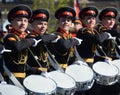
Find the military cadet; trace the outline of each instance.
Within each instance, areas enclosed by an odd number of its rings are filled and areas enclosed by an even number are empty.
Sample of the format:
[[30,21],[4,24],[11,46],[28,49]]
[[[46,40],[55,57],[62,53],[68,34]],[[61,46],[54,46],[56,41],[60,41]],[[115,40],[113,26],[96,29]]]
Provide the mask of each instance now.
[[[109,37],[107,33],[103,33],[99,34],[94,28],[94,27],[96,24],[96,18],[98,14],[98,9],[96,7],[90,6],[91,7],[86,7],[81,10],[79,14],[79,16],[82,22],[83,28],[79,29],[77,35],[77,37],[83,40],[81,44],[82,45],[76,46],[76,47],[79,54],[87,64],[88,64],[91,68],[94,63],[94,58],[97,48],[98,45],[102,42]],[[99,87],[97,90],[96,86],[97,87],[96,83],[90,90],[82,92],[76,92],[75,95],[82,95],[84,93],[86,95],[100,95],[98,94],[99,90],[98,92]]]
[[[116,44],[115,44],[116,42],[119,43],[119,39],[120,35],[119,31],[116,31],[114,28],[115,24],[115,20],[117,16],[118,13],[116,8],[110,7],[108,8],[106,8],[101,11],[99,15],[99,20],[102,21],[95,26],[95,27],[97,31],[101,33],[102,32],[107,32],[110,36],[110,38],[106,40],[101,44],[105,54],[112,60],[117,59],[119,58],[117,54],[116,48]],[[104,55],[100,53],[102,56],[106,56]],[[119,50],[118,51],[119,53]]]
[[[116,8],[112,7],[108,7],[106,8],[101,11],[99,15],[99,20],[101,21],[98,25],[97,24],[95,28],[96,28],[98,32],[106,32],[110,35],[109,39],[106,39],[102,44],[101,42],[102,48],[103,49],[105,54],[110,58],[111,58],[111,60],[117,59],[119,58],[116,53],[117,52],[116,49],[116,42],[120,43],[119,42],[120,33],[113,28],[115,24],[115,20],[117,16],[118,13]],[[120,93],[120,85],[117,83],[115,83],[115,84],[107,86],[102,86],[102,88],[101,95],[119,95]]]
[[28,64],[31,68],[31,71],[28,71],[28,74],[40,74],[42,71],[47,72],[49,67],[48,57],[48,53],[44,45],[57,38],[57,36],[55,35],[49,34],[47,33],[48,28],[49,12],[45,9],[36,9],[38,10],[34,10],[30,22],[32,26],[33,30],[28,36],[29,37],[39,37],[37,38],[41,37],[42,41],[35,47],[31,47],[29,50],[29,53]]
[[78,18],[79,19],[75,19],[74,23],[74,27],[72,28],[74,28],[74,32],[72,32],[73,37],[76,37],[77,33],[80,28],[82,28],[82,23],[80,19]]
[[[27,53],[28,55],[27,48],[29,48],[31,46],[36,46],[39,41],[36,41],[38,40],[32,38],[26,39],[25,38],[27,34],[25,31],[28,25],[28,22],[31,17],[32,13],[31,8],[29,6],[23,4],[17,5],[10,10],[8,14],[8,20],[10,23],[11,24],[9,28],[8,33],[4,38],[3,41],[4,41],[4,45],[6,49],[9,49],[13,52],[8,53],[4,53],[3,57],[4,57],[5,64],[6,66],[19,81],[21,83],[22,83],[24,78],[25,78],[26,74],[25,72],[26,70],[26,64],[28,57]],[[4,72],[4,77],[5,75],[8,83],[9,83],[9,77],[8,79],[7,74],[8,73]]]
[[57,20],[57,29],[55,33],[55,34],[59,36],[60,39],[56,42],[48,44],[48,47],[50,51],[55,57],[55,58],[59,64],[60,67],[64,69],[69,65],[73,63],[76,60],[74,56],[73,58],[73,54],[74,50],[73,46],[81,44],[81,40],[77,38],[76,37],[72,38],[72,34],[70,32],[71,24],[72,26],[74,19],[75,21],[75,16],[76,14],[73,8],[69,7],[63,7],[59,8],[57,11],[56,9],[55,16]]
[[96,7],[86,7],[82,9],[79,14],[80,19],[82,20],[83,28],[81,28],[78,32],[77,37],[83,39],[83,41],[81,45],[77,46],[78,54],[79,52],[80,56],[85,60],[83,61],[87,62],[91,67],[92,63],[94,63],[94,58],[97,46],[99,44],[105,39],[108,37],[108,34],[106,33],[99,34],[94,28],[94,27],[96,24],[96,18],[98,14],[98,11]]

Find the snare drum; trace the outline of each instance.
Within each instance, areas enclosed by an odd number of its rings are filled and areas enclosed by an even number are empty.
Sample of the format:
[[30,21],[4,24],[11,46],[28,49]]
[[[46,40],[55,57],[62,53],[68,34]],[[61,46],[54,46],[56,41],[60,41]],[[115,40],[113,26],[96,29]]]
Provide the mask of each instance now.
[[112,63],[114,65],[119,69],[118,79],[118,83],[120,83],[120,59],[115,59],[117,60],[113,60]]
[[117,82],[117,78],[119,70],[118,69],[118,68],[110,63],[103,62],[99,61],[101,62],[97,62],[92,66],[94,67],[92,67],[96,74],[96,83],[103,85],[112,85]]
[[56,87],[57,87],[55,82],[51,79],[43,77],[44,76],[36,75],[30,75],[26,77],[23,82],[24,86],[33,94],[31,95],[50,95],[55,93],[56,91]]
[[73,64],[75,65],[71,65],[67,67],[65,73],[69,74],[71,76],[75,79],[76,83],[77,86],[76,91],[83,91],[91,89],[92,86],[94,82],[94,73],[91,68],[85,65],[81,65]]
[[16,86],[8,84],[0,84],[0,95],[26,95],[27,93],[22,89]]
[[56,95],[72,95],[70,94],[74,93],[76,84],[74,79],[68,75],[59,71],[53,71],[48,73],[50,74],[52,79],[57,83],[57,88]]

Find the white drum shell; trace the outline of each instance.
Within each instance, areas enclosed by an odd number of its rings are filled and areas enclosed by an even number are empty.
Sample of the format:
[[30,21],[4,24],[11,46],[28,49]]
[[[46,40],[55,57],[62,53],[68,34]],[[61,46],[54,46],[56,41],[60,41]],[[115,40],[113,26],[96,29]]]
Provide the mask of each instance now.
[[53,79],[48,78],[38,75],[31,75],[27,76],[24,80],[23,83],[26,88],[33,93],[35,94],[33,95],[49,95],[53,93],[56,93],[56,90],[57,86],[55,82],[56,81],[51,80]]
[[101,85],[111,85],[115,84],[118,80],[117,79],[118,72],[118,68],[110,63],[102,62],[97,62],[92,66],[94,67],[92,67],[96,74],[96,82]]
[[112,63],[112,64],[116,66],[119,70],[118,78],[116,79],[118,79],[118,83],[120,83],[120,59],[115,59],[117,60],[113,60]]
[[0,84],[0,95],[26,95],[26,92],[22,89],[16,86],[8,84]]
[[83,64],[84,65],[80,65],[74,64],[75,65],[71,65],[67,67],[65,73],[69,74],[71,76],[75,79],[77,88],[75,89],[78,91],[83,91],[91,89],[92,86],[94,82],[94,73],[91,68]]
[[72,95],[70,94],[74,92],[76,87],[76,83],[74,79],[70,76],[67,74],[63,73],[59,71],[53,71],[49,72],[49,73],[51,77],[57,84],[57,88],[56,95]]

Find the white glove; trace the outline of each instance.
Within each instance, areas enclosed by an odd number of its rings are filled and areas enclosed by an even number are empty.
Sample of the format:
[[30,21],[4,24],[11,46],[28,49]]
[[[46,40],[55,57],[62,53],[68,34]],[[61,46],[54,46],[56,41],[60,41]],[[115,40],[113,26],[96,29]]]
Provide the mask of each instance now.
[[111,60],[107,59],[105,59],[105,62],[111,64]]
[[12,51],[4,48],[3,49],[0,53],[1,54],[3,54],[5,52],[10,52]]
[[83,40],[76,37],[72,37],[75,39],[79,42],[78,45],[80,45]]
[[47,78],[51,78],[51,75],[50,74],[46,72],[42,72],[41,74],[42,76]]
[[107,33],[109,37],[108,39],[112,39],[115,40],[117,38],[115,37],[111,37],[113,36],[109,33]]
[[88,66],[88,64],[87,63],[80,60],[76,61],[72,64],[82,65],[84,65]]
[[0,83],[4,85],[8,83],[6,81],[2,81],[2,82]]
[[37,46],[37,45],[41,40],[42,42],[42,39],[36,40],[37,39],[33,39],[35,43],[33,46],[33,47]]
[[61,38],[57,38],[54,40],[50,42],[52,43],[57,43],[57,41]]

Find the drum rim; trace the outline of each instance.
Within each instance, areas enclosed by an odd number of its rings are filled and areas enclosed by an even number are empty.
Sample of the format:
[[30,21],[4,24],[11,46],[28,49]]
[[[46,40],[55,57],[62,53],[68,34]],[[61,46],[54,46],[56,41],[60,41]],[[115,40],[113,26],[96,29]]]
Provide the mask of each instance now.
[[41,94],[45,94],[52,93],[56,92],[57,86],[57,84],[53,79],[49,78],[52,82],[53,80],[54,85],[55,83],[55,88],[50,92],[37,92],[39,91],[36,92],[26,87],[24,84],[25,79],[30,76],[37,76],[44,77],[40,75],[35,75],[33,74],[28,76],[23,80],[23,84],[27,90],[34,92],[32,93]]
[[[24,92],[24,95],[26,94],[26,91],[23,89],[17,86],[10,84],[1,84],[0,82],[0,85],[7,86],[14,87],[18,89],[20,89],[20,91]],[[15,89],[14,88],[14,90],[15,90]],[[0,90],[0,92],[1,92],[1,91]]]
[[[99,62],[97,62],[93,64],[92,68],[96,76],[96,73],[103,76],[107,77],[111,77],[115,76],[114,77],[118,75],[119,73],[119,68],[116,66],[112,64],[111,65],[115,67],[117,71],[118,72],[114,75],[110,75],[101,74],[98,72],[96,72],[95,68],[94,70],[94,65],[95,65]],[[107,62],[106,64],[108,64]],[[100,60],[100,62],[101,62],[101,61]]]
[[[87,67],[90,71],[91,73],[92,71],[92,76],[94,77],[90,77],[92,78],[85,81],[76,81],[75,78],[74,78],[70,75],[73,79],[77,82],[85,82],[90,81],[94,79],[95,74],[93,70],[93,69],[88,66],[83,64],[83,65],[80,65],[81,67],[82,66],[83,66]],[[76,64],[72,64],[74,65],[70,65],[67,67],[78,66],[78,65]],[[66,71],[64,72],[67,74],[69,75],[70,74],[66,73]]]
[[[52,71],[48,73],[57,72],[58,72],[66,75],[73,80],[71,81],[74,82],[74,86],[70,88],[66,88],[57,86],[57,88],[63,89],[67,90],[72,89],[76,87],[76,82],[74,78],[69,75],[65,73],[61,72],[54,70],[56,71]],[[57,84],[55,80],[53,79],[55,82]],[[51,77],[51,79],[52,79],[52,78]]]

